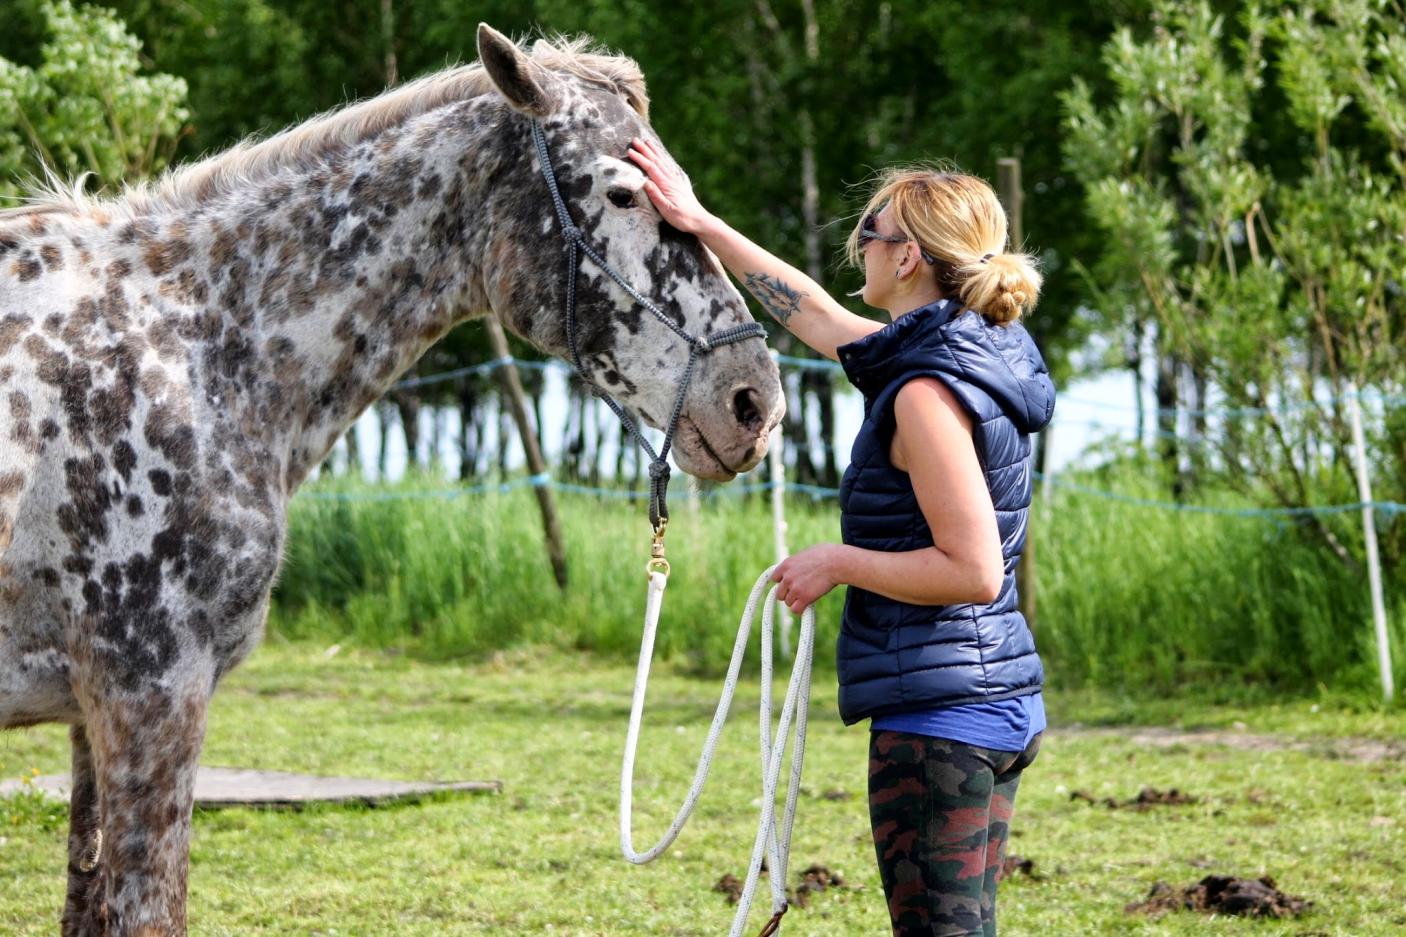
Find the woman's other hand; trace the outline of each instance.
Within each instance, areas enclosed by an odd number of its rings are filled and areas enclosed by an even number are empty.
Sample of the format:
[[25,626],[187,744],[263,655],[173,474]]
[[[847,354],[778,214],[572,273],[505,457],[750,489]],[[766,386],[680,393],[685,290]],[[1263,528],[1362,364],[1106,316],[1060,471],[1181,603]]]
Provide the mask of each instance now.
[[785,559],[774,569],[771,579],[779,583],[776,593],[777,599],[782,602],[794,613],[799,613],[816,602],[842,581],[841,573],[843,552],[846,548],[839,544],[822,544],[808,548]]
[[647,141],[637,137],[632,142],[628,155],[646,174],[645,191],[665,221],[681,231],[698,235],[712,218],[703,207],[694,194],[689,180],[685,174]]

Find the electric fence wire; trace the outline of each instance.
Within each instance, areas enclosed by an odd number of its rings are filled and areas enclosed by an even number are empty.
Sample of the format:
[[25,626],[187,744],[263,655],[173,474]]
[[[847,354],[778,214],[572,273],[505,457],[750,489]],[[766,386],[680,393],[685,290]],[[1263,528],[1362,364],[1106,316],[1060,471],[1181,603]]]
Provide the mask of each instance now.
[[[1196,514],[1279,520],[1357,512],[1369,507],[1385,517],[1406,513],[1406,504],[1392,501],[1378,501],[1328,505],[1267,508],[1239,508],[1192,504],[1128,495],[1080,484],[1053,473],[1046,475],[1035,470],[1033,478],[1080,495],[1156,509]],[[549,487],[565,493],[633,501],[649,497],[648,491],[583,485],[554,479],[545,473],[494,482],[443,489],[365,492],[309,491],[298,494],[297,499],[315,501],[375,501],[453,499],[493,493],[503,494],[524,487]],[[557,366],[567,373],[570,369],[562,362],[529,360],[508,356],[470,366],[404,380],[392,386],[399,391],[490,373],[507,365],[541,371]],[[1212,416],[1236,418],[1260,416],[1273,412],[1331,405],[1351,399],[1351,395],[1291,403],[1279,409],[1239,407],[1208,410],[1149,408],[1143,412],[1159,415]],[[775,483],[769,481],[741,484],[698,492],[699,498],[736,497],[773,490]],[[844,370],[838,362],[776,354],[777,364],[796,369],[836,373]],[[839,498],[839,489],[787,481],[785,490],[819,500]],[[1135,405],[1060,395],[1064,403],[1126,412],[1136,409]],[[1406,404],[1406,396],[1362,391],[1356,399],[1392,407]],[[1061,423],[1115,431],[1121,427],[1096,420],[1061,419]],[[1156,428],[1152,435],[1195,445],[1206,442]]]

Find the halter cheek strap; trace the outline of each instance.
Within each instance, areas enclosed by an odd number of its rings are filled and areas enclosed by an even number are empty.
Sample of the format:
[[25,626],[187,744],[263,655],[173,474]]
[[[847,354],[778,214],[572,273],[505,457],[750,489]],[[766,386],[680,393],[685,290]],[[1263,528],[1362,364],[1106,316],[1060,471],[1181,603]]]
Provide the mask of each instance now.
[[[538,120],[532,119],[531,129],[540,167],[560,223],[567,254],[566,334],[572,365],[593,393],[607,404],[638,444],[650,457],[649,473],[650,477],[649,516],[658,540],[662,535],[668,516],[666,498],[670,472],[667,457],[672,445],[698,357],[721,346],[752,338],[765,339],[765,329],[755,321],[699,336],[692,335],[679,326],[655,304],[625,279],[586,238],[584,232],[575,225],[563,198],[552,165],[543,128]],[[657,453],[622,406],[588,376],[581,363],[577,334],[577,283],[582,255],[590,260],[634,300],[685,342],[689,348],[689,355],[666,429],[663,444]]]

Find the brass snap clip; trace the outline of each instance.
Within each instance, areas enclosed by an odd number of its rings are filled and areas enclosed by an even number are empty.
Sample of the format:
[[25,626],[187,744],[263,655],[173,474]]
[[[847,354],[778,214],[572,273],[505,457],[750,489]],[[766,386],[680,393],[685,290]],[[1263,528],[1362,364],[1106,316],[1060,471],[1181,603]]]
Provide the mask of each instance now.
[[651,548],[651,556],[646,565],[647,578],[657,572],[667,577],[670,572],[670,566],[665,557],[664,537],[666,532],[668,520],[667,517],[660,519],[659,524],[654,530]]

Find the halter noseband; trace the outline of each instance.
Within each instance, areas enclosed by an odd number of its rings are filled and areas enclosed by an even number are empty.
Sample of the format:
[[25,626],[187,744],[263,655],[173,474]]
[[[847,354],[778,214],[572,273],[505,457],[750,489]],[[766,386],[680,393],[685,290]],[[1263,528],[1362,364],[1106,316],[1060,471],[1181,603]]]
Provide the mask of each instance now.
[[[595,395],[604,401],[651,459],[649,467],[650,482],[649,515],[658,542],[668,518],[666,497],[670,471],[667,459],[681,415],[686,395],[698,356],[719,347],[753,337],[765,339],[765,329],[755,321],[696,337],[678,326],[656,305],[626,280],[586,239],[584,232],[574,224],[561,194],[551,162],[544,132],[539,121],[532,119],[531,130],[541,169],[553,202],[567,246],[567,340],[573,367]],[[587,257],[641,306],[682,339],[689,346],[689,355],[660,450],[656,453],[624,408],[590,378],[582,367],[577,342],[576,286],[580,268],[580,255]]]

